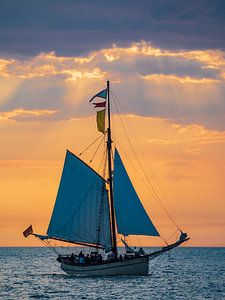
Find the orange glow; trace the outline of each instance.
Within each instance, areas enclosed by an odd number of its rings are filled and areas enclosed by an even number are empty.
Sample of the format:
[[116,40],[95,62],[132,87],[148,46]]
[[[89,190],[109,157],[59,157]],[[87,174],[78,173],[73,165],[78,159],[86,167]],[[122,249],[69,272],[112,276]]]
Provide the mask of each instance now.
[[[142,41],[123,48],[114,45],[110,48],[94,51],[83,57],[69,57],[57,56],[55,52],[44,53],[25,59],[0,59],[0,103],[3,108],[0,114],[0,246],[41,246],[34,238],[23,239],[22,232],[32,222],[35,231],[43,235],[47,228],[59,184],[66,148],[78,154],[98,136],[94,112],[88,105],[89,98],[105,87],[105,80],[110,79],[113,83],[111,92],[120,94],[120,107],[127,107],[122,117],[130,139],[153,186],[161,196],[163,202],[175,216],[181,228],[192,236],[189,246],[225,246],[225,204],[224,200],[225,188],[225,163],[224,98],[225,58],[223,50],[201,50],[197,51],[165,50],[154,47],[148,42]],[[113,119],[113,139],[120,152],[132,180],[145,206],[163,237],[168,238],[173,235],[175,228],[160,204],[154,199],[141,169],[136,160],[117,115]],[[160,241],[154,238],[141,238],[145,245],[159,245]],[[88,150],[83,157],[88,163],[92,154]],[[93,166],[97,169],[99,164],[94,159]],[[92,117],[86,117],[92,113]]]
[[0,113],[0,120],[8,120],[8,119],[20,116],[37,116],[50,115],[55,113],[58,111],[50,110],[31,110],[17,109],[12,111]]
[[[171,210],[176,217],[180,226],[191,235],[192,239],[189,244],[193,246],[224,246],[225,231],[224,214],[225,209],[224,200],[222,196],[225,192],[224,182],[225,176],[224,166],[225,162],[223,154],[225,150],[225,133],[207,130],[200,126],[184,126],[174,124],[162,119],[140,117],[129,115],[124,117],[125,122],[131,130],[130,137],[152,183],[159,193],[163,190],[166,197],[165,203]],[[66,147],[78,154],[96,134],[94,118],[85,118],[63,122],[52,122],[48,123],[36,122],[32,125],[32,130],[23,122],[6,121],[1,132],[1,163],[0,186],[1,200],[0,206],[1,234],[1,246],[26,246],[41,245],[33,238],[23,239],[22,232],[31,222],[38,233],[45,233],[54,203],[60,178]],[[119,127],[114,128],[115,135],[114,140],[121,153],[131,177],[144,204],[164,237],[168,238],[174,231],[174,226],[143,184],[138,174],[142,173],[125,141],[124,134]],[[160,241],[154,238],[143,238],[142,242],[146,245],[160,245]],[[87,163],[90,158],[90,152],[83,156]],[[9,156],[14,158],[10,160],[3,159]],[[117,119],[115,115],[114,124],[118,124]],[[97,169],[97,161],[93,164]],[[161,189],[157,189],[159,182]]]

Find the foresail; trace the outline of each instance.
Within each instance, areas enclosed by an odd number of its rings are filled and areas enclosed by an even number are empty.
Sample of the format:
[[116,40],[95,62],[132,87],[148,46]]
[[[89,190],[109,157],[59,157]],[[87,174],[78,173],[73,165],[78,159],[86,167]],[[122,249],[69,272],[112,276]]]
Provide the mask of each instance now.
[[73,242],[78,242],[96,245],[101,245],[107,249],[111,249],[110,217],[109,213],[108,194],[105,185],[105,180],[98,174],[81,160],[72,153],[67,150],[65,161],[60,184],[54,208],[47,233],[50,238],[60,239]]
[[117,150],[115,150],[114,171],[114,199],[116,218],[118,232],[126,236],[129,235],[138,235],[159,236],[159,234],[146,212],[131,182],[126,171],[119,154]]

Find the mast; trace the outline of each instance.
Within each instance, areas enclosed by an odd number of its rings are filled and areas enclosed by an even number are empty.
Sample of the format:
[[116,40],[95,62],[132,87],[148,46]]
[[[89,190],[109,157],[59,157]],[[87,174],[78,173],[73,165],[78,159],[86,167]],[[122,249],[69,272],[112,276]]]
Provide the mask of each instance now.
[[117,256],[117,249],[116,234],[115,217],[113,191],[113,185],[112,166],[112,162],[111,157],[112,149],[111,145],[112,143],[111,136],[110,107],[110,100],[109,81],[107,81],[107,92],[108,112],[108,120],[107,139],[107,144],[108,164],[108,172],[109,176],[108,181],[109,181],[109,185],[110,191],[109,189],[110,195],[110,212],[111,216],[112,242],[112,252],[116,254]]

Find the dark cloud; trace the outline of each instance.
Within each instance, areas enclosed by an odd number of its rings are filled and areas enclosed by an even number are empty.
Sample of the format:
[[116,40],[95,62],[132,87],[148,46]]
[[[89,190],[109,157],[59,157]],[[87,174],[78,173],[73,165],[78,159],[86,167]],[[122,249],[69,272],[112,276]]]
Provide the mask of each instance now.
[[95,1],[69,0],[42,0],[38,1],[30,0],[15,1],[11,0],[0,0],[0,52],[5,55],[17,54],[22,55],[34,55],[39,53],[53,50],[62,55],[80,55],[96,49],[110,46],[113,42],[123,46],[142,39],[150,41],[155,45],[162,48],[183,49],[197,49],[216,48],[225,49],[225,41],[224,37],[225,27],[225,6],[224,1],[218,0],[181,1],[177,0],[141,0],[107,1],[99,0]]

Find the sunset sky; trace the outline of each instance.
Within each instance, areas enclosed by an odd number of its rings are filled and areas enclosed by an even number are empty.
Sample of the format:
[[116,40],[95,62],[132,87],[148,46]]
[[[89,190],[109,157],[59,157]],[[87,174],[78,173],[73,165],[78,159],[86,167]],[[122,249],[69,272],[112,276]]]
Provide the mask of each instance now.
[[[54,0],[40,1],[24,0],[20,1],[0,0],[0,233],[0,246],[42,246],[35,238],[23,239],[23,231],[31,222],[36,232],[45,234],[54,204],[62,169],[66,148],[78,154],[99,135],[96,128],[94,111],[88,101],[95,94],[105,88],[106,81],[110,80],[114,97],[121,109],[123,125],[116,113],[113,119],[113,142],[118,148],[138,193],[160,232],[167,239],[173,234],[176,228],[145,187],[140,177],[141,172],[123,130],[124,125],[148,177],[181,228],[191,236],[190,246],[225,246],[225,37],[225,1],[214,0],[184,1],[175,0],[105,1]],[[154,238],[143,239],[145,244],[162,245]],[[91,152],[87,152],[83,158],[87,163],[91,157]],[[97,167],[97,162],[93,161],[93,167]]]

